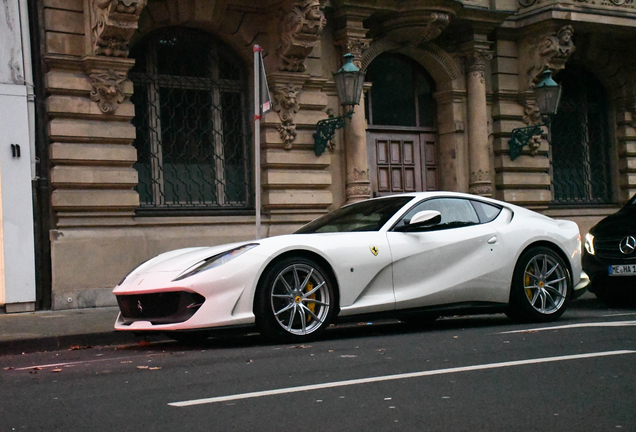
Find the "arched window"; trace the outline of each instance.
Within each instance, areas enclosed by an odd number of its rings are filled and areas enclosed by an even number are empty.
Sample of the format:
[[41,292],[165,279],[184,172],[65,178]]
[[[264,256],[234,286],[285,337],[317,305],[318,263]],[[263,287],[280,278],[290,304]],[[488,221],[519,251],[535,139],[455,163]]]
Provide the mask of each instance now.
[[396,54],[382,54],[372,61],[367,70],[366,81],[372,82],[371,92],[366,99],[367,118],[370,125],[396,126],[430,128],[436,127],[436,105],[433,96],[435,90],[433,78],[416,62],[404,56]]
[[151,34],[131,49],[131,57],[137,61],[129,76],[134,85],[133,101],[136,114],[133,123],[136,127],[136,138],[134,144],[138,153],[136,168],[139,174],[138,190],[141,208],[180,209],[211,209],[245,208],[250,205],[249,152],[249,135],[247,122],[246,69],[233,53],[214,37],[202,31],[180,28],[167,28]]
[[558,73],[555,79],[561,83],[563,89],[561,101],[552,125],[551,152],[553,199],[554,204],[587,204],[611,202],[610,164],[609,159],[608,106],[606,94],[601,82],[592,74],[581,68],[569,65],[565,69]]

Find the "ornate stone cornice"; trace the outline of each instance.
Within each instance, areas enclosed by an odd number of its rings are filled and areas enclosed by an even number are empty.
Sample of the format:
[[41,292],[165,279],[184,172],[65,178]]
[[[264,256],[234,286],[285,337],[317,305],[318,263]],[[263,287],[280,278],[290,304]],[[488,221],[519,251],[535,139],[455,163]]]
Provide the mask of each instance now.
[[88,4],[90,9],[92,50],[92,54],[116,57],[128,57],[128,44],[133,34],[136,29],[140,13],[147,3],[147,0],[89,0]]
[[278,113],[281,123],[277,127],[278,131],[286,149],[292,149],[292,143],[296,137],[296,125],[294,122],[294,118],[299,109],[298,96],[303,86],[289,83],[283,84],[276,84],[273,89],[272,93],[273,97],[273,110]]
[[551,32],[543,35],[530,41],[529,64],[526,70],[526,88],[533,88],[539,81],[544,71],[549,70],[553,72],[557,71],[563,68],[566,62],[575,50],[572,38],[574,31],[572,25],[565,25],[556,32]]
[[321,5],[318,0],[296,0],[295,4],[290,11],[285,14],[282,19],[280,25],[280,33],[281,43],[277,49],[277,53],[280,60],[279,70],[293,72],[304,72],[306,69],[304,62],[313,49],[315,45],[319,43],[320,36],[327,22],[323,12],[320,9]]

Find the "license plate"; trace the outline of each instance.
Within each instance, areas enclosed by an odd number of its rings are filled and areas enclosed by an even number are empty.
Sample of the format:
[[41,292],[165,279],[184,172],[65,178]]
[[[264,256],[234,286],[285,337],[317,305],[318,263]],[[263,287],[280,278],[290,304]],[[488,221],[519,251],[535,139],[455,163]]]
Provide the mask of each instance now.
[[608,269],[610,276],[625,276],[636,275],[636,264],[631,265],[610,265]]

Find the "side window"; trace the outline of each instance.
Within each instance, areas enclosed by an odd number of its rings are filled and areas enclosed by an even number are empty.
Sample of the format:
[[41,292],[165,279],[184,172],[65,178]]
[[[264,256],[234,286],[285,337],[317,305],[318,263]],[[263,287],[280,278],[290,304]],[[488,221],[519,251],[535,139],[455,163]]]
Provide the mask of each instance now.
[[407,213],[397,225],[403,225],[405,220],[410,220],[416,213],[426,210],[435,210],[440,212],[441,216],[441,220],[440,224],[433,226],[427,230],[435,230],[453,228],[472,225],[479,224],[480,220],[475,209],[469,200],[457,198],[436,198],[427,200],[418,204]]
[[476,210],[479,217],[481,223],[487,223],[492,221],[499,215],[501,211],[501,207],[493,205],[479,201],[471,201]]

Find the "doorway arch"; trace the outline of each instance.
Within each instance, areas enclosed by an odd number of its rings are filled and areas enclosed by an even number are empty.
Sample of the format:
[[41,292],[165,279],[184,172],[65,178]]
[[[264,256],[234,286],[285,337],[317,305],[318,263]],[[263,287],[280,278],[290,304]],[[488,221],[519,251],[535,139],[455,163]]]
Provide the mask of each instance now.
[[371,187],[375,195],[385,195],[394,193],[439,190],[438,168],[437,105],[435,100],[436,84],[430,74],[417,62],[402,54],[391,52],[384,52],[373,59],[368,65],[366,79],[373,84],[365,99],[365,115],[368,123],[367,136]]

